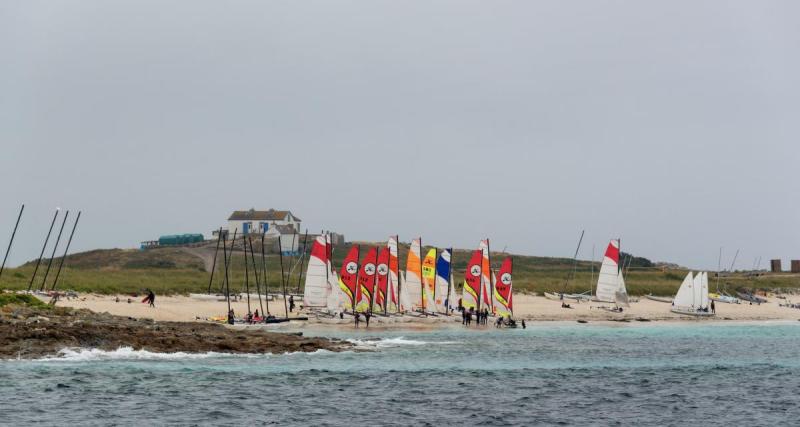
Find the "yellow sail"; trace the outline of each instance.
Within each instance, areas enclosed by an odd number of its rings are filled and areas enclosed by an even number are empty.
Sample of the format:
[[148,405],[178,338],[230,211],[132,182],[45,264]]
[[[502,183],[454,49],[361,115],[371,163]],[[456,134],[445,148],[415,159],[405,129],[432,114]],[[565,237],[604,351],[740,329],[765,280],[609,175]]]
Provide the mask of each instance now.
[[430,312],[436,312],[435,301],[435,283],[437,250],[435,248],[429,250],[422,263],[422,302],[424,310]]

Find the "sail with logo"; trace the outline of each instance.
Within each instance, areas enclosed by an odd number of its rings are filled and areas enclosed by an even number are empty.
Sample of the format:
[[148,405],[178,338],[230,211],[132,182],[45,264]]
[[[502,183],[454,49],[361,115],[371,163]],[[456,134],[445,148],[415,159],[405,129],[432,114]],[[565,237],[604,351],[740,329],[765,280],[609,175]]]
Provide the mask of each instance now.
[[495,309],[498,316],[507,317],[513,316],[513,283],[512,278],[513,262],[511,257],[506,257],[501,266],[495,283],[493,296]]
[[429,250],[422,263],[422,310],[426,313],[434,313],[438,311],[436,306],[435,297],[436,290],[435,286],[436,280],[436,268],[437,250],[433,248]]
[[373,300],[374,289],[376,280],[377,248],[371,247],[368,251],[361,264],[358,275],[356,293],[356,311],[361,313],[371,311]]
[[377,312],[381,312],[388,315],[390,295],[390,282],[389,268],[390,258],[390,249],[388,246],[380,249],[377,259],[376,275],[375,280],[376,284],[376,288],[373,308],[372,311]]
[[344,296],[343,308],[351,312],[355,306],[357,289],[359,268],[358,264],[359,258],[359,245],[353,245],[344,260],[340,271],[340,275],[338,279],[339,287]]
[[483,259],[483,251],[479,249],[474,251],[467,265],[465,273],[465,278],[462,293],[462,307],[467,310],[471,308],[477,310],[480,304],[480,298],[482,286],[482,274],[481,267]]
[[445,249],[440,252],[436,262],[435,275],[435,300],[436,310],[441,313],[449,314],[449,309],[455,305],[456,301],[451,297],[455,295],[452,284],[451,263],[452,249]]

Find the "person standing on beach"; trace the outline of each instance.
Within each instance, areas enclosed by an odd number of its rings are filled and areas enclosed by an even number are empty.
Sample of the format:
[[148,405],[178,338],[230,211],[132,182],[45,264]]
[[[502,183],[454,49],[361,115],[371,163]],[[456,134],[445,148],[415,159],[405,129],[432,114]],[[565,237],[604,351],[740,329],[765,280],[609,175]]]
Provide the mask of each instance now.
[[149,306],[155,308],[154,302],[155,300],[155,295],[153,291],[148,289],[148,294]]
[[367,328],[369,327],[369,323],[371,315],[372,314],[368,311],[366,311],[365,314],[365,327]]
[[712,314],[715,314],[715,302],[712,300],[710,304],[710,306]]
[[360,314],[356,312],[354,312],[354,316],[355,328],[357,329],[359,328],[360,318]]
[[292,312],[293,312],[294,308],[295,308],[295,304],[294,300],[293,295],[290,295],[289,300],[289,311]]

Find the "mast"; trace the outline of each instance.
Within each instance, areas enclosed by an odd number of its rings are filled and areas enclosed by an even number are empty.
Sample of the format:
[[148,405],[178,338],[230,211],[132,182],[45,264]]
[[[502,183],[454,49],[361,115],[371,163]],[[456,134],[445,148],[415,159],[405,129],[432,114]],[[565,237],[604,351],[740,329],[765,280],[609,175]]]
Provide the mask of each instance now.
[[259,302],[259,306],[261,310],[262,316],[263,318],[264,312],[264,308],[261,296],[260,288],[260,284],[259,273],[256,264],[253,246],[252,243],[252,238],[248,234],[248,242],[249,242],[252,266],[254,272],[254,276],[256,281],[257,293]]
[[286,296],[286,286],[284,270],[283,263],[283,253],[281,243],[281,235],[279,235],[278,238],[279,255],[281,271],[281,279],[283,294],[284,305],[285,311],[285,316],[288,320],[288,304]]
[[244,254],[245,278],[245,289],[247,296],[247,302],[248,314],[252,313],[251,312],[250,298],[249,281],[249,275],[247,253],[247,236],[250,233],[242,233],[242,239]]
[[421,289],[424,287],[422,273],[423,275],[423,253],[424,251],[422,243],[422,239],[420,236],[419,241],[419,257],[420,268],[419,273],[420,271],[421,300],[420,300],[424,314],[425,308],[424,299],[425,289]]
[[561,297],[562,300],[568,284],[572,277],[574,277],[577,267],[577,256],[581,246],[583,237],[584,237],[585,230],[582,230],[576,250],[573,257],[573,269],[569,272],[562,288]]
[[55,290],[59,279],[62,268],[74,235],[79,220],[81,215],[81,211],[79,211],[75,221],[66,246],[62,257],[59,264],[57,271],[51,290]]
[[432,303],[433,308],[429,311],[432,313],[435,313],[436,309],[435,299],[436,293],[437,266],[438,256],[438,248],[434,248],[434,254],[433,284],[432,282],[433,293],[432,298],[428,298]]
[[303,274],[304,261],[306,256],[307,248],[307,244],[308,230],[306,229],[303,242],[303,251],[301,255],[300,265],[300,269],[297,283],[296,294],[300,294],[300,288],[302,280]]
[[36,262],[34,271],[31,277],[27,291],[30,292],[42,258],[48,242],[55,222],[59,212],[61,208],[57,208],[52,220],[43,246],[39,257]]
[[590,301],[593,293],[594,273],[595,251],[595,244],[593,244],[592,247],[592,256],[590,265],[591,267],[590,286],[590,290],[589,288],[590,294],[589,293]]
[[455,302],[450,301],[450,297],[453,293],[452,294],[453,280],[454,256],[453,247],[449,248],[451,260],[450,258],[450,265],[448,279],[447,277],[448,282],[447,293],[446,298],[447,302],[445,305],[445,311],[446,315],[450,316],[450,306]]
[[[222,286],[220,290],[221,294],[226,292],[226,285],[229,291],[228,280],[229,282],[229,277],[227,273],[233,253],[234,244],[238,230],[236,227],[232,239],[232,244],[231,251],[230,255],[225,255],[225,251],[223,251],[224,259],[224,266],[226,271],[226,275],[224,276]],[[227,241],[227,232],[223,240],[223,250],[225,248]]]
[[262,230],[261,252],[263,276],[265,288],[265,293],[266,307],[267,311],[266,314],[269,314],[269,290],[267,276],[267,266],[265,252],[265,236],[266,230]]
[[22,214],[26,205],[22,204],[15,226],[13,230],[12,235],[2,262],[2,265],[0,265],[0,278],[2,275],[2,273],[13,243]]
[[489,283],[489,288],[490,292],[488,297],[489,301],[489,307],[490,311],[494,316],[495,310],[493,298],[494,294],[493,271],[491,262],[490,239],[486,237],[487,247],[487,256],[489,268],[489,273],[488,277]]
[[216,266],[218,253],[222,235],[222,227],[220,227],[218,233],[218,237],[212,263],[212,268],[209,281],[207,294],[210,294],[212,284]]
[[57,249],[67,220],[69,215],[69,210],[67,210],[64,216],[52,251],[50,259],[48,261],[45,273],[42,282],[40,286],[40,291],[44,291],[46,284],[46,280],[52,265],[53,260]]
[[[401,306],[401,289],[402,283],[400,271],[400,248],[399,235],[395,235],[395,238],[397,250],[397,265],[398,269],[397,273],[398,277],[397,290],[397,300],[396,305],[397,313],[402,313]],[[391,252],[390,254],[390,260],[391,258]]]

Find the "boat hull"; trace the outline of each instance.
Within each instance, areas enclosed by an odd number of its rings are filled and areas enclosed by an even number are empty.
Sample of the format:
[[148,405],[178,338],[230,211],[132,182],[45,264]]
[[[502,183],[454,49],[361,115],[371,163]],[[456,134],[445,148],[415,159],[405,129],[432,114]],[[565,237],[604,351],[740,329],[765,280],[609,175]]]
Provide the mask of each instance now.
[[683,315],[697,317],[711,317],[715,316],[715,313],[702,311],[697,311],[691,308],[675,308],[671,309],[672,313]]
[[650,295],[646,295],[646,298],[654,301],[666,303],[672,303],[672,298],[668,297],[661,297]]

